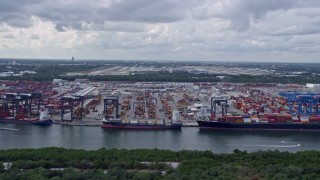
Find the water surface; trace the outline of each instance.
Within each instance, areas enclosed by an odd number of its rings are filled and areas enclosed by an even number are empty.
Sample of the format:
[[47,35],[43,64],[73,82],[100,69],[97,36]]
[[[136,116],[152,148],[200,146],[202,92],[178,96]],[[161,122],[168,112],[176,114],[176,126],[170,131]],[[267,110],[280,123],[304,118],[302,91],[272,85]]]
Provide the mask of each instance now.
[[183,128],[181,130],[162,130],[158,131],[142,130],[117,130],[103,129],[97,126],[77,126],[55,125],[44,127],[40,126],[9,124],[1,123],[0,127],[21,129],[19,132],[5,131],[0,131],[0,149],[22,148],[57,147],[84,149],[115,148],[121,148],[134,149],[141,148],[154,149],[152,148],[175,150],[210,150],[217,153],[225,152],[229,153],[235,149],[246,150],[249,152],[261,150],[277,150],[294,152],[304,150],[320,150],[320,141],[318,137],[320,132],[285,132],[247,131],[227,131],[201,130],[198,128]]

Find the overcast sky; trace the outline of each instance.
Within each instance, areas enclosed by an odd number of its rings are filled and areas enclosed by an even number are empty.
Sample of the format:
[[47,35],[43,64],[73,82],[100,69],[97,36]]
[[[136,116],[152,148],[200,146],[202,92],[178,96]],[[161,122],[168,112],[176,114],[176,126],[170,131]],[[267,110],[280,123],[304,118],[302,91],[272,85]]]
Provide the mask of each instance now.
[[320,62],[320,0],[4,0],[3,0],[0,0],[0,58],[49,58],[69,59],[73,56],[78,59],[171,60],[221,60],[244,61],[275,61],[298,62]]

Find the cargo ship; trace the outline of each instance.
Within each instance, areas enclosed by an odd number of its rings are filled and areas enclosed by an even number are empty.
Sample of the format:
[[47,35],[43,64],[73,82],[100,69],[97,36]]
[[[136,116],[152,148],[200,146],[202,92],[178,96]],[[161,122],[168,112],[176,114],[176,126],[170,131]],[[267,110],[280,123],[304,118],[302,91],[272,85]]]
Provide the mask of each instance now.
[[172,130],[177,129],[175,130],[180,130],[182,126],[182,123],[161,124],[150,123],[146,122],[142,123],[137,121],[123,122],[122,123],[121,119],[117,119],[109,120],[103,119],[102,122],[103,123],[101,127],[103,128],[118,129],[131,129],[150,130]]
[[[7,113],[1,112],[0,123],[2,122],[9,123],[22,124],[39,125],[49,125],[53,124],[53,122],[48,116],[47,110],[43,109],[42,108],[39,112],[39,117],[35,118],[26,118],[25,119],[24,114],[14,116],[10,116],[10,114],[8,111]],[[4,114],[7,114],[7,116],[4,116]]]
[[239,116],[229,116],[217,118],[213,118],[209,121],[199,120],[197,121],[200,129],[205,129],[226,130],[266,130],[273,131],[271,130],[280,131],[320,131],[320,117],[316,116],[306,117],[293,117],[289,115],[283,115],[269,114],[267,115],[258,117],[258,116],[253,117]]

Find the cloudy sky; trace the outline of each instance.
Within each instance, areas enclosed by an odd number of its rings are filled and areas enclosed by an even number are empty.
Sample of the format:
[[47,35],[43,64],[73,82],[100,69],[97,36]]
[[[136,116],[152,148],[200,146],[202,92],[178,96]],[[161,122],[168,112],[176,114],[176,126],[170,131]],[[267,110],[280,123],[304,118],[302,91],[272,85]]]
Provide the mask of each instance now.
[[0,58],[26,58],[69,59],[73,56],[78,59],[171,60],[212,60],[251,61],[320,62],[320,0],[154,0],[19,0],[0,0]]

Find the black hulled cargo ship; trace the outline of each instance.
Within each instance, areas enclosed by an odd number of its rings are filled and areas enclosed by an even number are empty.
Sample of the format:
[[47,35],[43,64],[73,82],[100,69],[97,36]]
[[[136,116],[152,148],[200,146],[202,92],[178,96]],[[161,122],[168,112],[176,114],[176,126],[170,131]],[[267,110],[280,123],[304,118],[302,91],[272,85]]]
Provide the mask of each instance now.
[[[145,104],[140,102],[137,106],[134,112],[135,116],[144,117],[148,116],[151,119],[145,118],[139,118],[136,120],[129,120],[126,118],[119,118],[119,108],[118,97],[109,96],[104,99],[104,110],[105,116],[102,120],[101,128],[114,129],[125,129],[148,130],[180,130],[182,126],[182,123],[176,121],[179,119],[175,117],[171,118],[171,122],[166,123],[165,119],[163,119],[162,123],[158,122],[156,117],[155,108],[155,103],[151,100],[146,100]],[[125,100],[121,107],[124,111],[129,109],[129,100]],[[143,106],[148,105],[148,110],[146,111],[147,107]],[[172,114],[172,109],[171,112],[167,114]],[[141,96],[140,98],[144,99]]]
[[160,124],[144,122],[130,121],[132,122],[123,122],[119,119],[120,120],[102,120],[103,123],[101,127],[103,128],[114,129],[131,129],[150,130],[171,130],[175,129],[180,130],[182,126],[182,123],[161,124]]
[[[41,109],[39,112],[39,113],[38,117],[33,118],[29,118],[25,117],[25,114],[19,114],[15,116],[9,116],[11,115],[3,116],[4,112],[2,111],[0,111],[0,122],[11,123],[18,124],[22,124],[39,125],[49,125],[53,124],[53,120],[52,120],[48,117],[48,113],[46,109]],[[8,114],[10,113],[5,113]]]
[[268,114],[263,116],[257,117],[259,116],[250,117],[244,116],[246,117],[240,116],[229,116],[212,119],[209,121],[200,121],[202,120],[197,121],[199,126],[201,129],[230,130],[266,130],[297,131],[320,131],[320,117],[316,116],[306,117],[293,117],[290,115]]
[[9,118],[2,118],[4,119],[0,119],[0,122],[8,123],[21,124],[39,125],[52,125],[53,123],[54,122],[50,119],[46,120],[32,119],[17,119],[11,118],[13,119]]
[[48,116],[48,110],[45,108],[41,108],[41,94],[35,93],[27,94],[7,93],[0,96],[0,122],[20,124],[41,125],[50,125],[54,123]]
[[232,130],[277,130],[298,131],[304,131],[302,130],[309,131],[320,131],[320,124],[311,124],[291,123],[236,123],[228,122],[208,121],[197,121],[199,125],[200,128],[211,129]]

